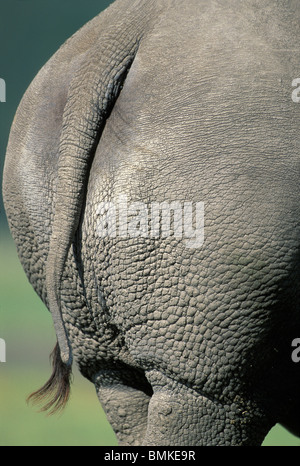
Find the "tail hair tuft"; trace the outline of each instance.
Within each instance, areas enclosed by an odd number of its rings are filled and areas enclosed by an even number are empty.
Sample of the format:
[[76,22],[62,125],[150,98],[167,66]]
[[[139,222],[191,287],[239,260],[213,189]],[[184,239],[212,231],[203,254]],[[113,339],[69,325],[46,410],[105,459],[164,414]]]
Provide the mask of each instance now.
[[42,404],[40,411],[47,412],[51,415],[62,411],[67,403],[70,395],[70,390],[72,371],[72,367],[64,363],[61,358],[58,342],[50,355],[50,359],[52,362],[53,371],[48,381],[39,389],[28,396],[27,403]]

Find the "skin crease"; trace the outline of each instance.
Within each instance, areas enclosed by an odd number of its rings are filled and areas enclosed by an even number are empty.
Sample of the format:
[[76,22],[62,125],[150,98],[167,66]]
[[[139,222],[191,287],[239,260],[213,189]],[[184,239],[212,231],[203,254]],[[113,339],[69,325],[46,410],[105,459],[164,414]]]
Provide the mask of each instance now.
[[[299,189],[299,107],[291,98],[293,80],[300,74],[298,53],[300,8],[298,2],[286,0],[206,1],[118,0],[78,32],[52,58],[39,73],[22,99],[11,131],[4,171],[3,190],[6,212],[22,264],[33,287],[52,313],[63,362],[67,367],[74,360],[84,376],[94,383],[100,400],[121,445],[260,445],[271,427],[278,421],[299,436],[299,367],[291,360],[291,342],[300,334],[299,281],[300,194]],[[100,208],[102,201],[114,201],[125,195],[129,202],[204,202],[205,234],[203,245],[187,248],[184,238],[99,236]]]

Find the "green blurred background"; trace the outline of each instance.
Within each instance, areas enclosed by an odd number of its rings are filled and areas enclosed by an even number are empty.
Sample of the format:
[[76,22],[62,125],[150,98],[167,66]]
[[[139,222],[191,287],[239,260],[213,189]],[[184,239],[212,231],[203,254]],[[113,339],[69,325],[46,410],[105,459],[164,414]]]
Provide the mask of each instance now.
[[[93,385],[87,381],[75,370],[71,398],[64,412],[60,415],[48,417],[26,404],[26,398],[29,393],[38,388],[46,381],[50,373],[49,354],[56,341],[49,313],[31,288],[19,263],[14,245],[9,234],[1,196],[0,204],[0,337],[6,341],[7,352],[6,363],[0,363],[0,446],[50,446],[101,445],[112,446],[116,445],[116,440],[113,432],[105,417],[97,398]],[[112,0],[0,0],[0,77],[6,81],[6,102],[0,103],[0,155],[1,183],[4,158],[10,127],[18,104],[24,92],[37,72],[66,39],[88,21],[108,6]],[[285,446],[300,445],[300,441],[277,424],[265,439],[264,446],[274,445]]]

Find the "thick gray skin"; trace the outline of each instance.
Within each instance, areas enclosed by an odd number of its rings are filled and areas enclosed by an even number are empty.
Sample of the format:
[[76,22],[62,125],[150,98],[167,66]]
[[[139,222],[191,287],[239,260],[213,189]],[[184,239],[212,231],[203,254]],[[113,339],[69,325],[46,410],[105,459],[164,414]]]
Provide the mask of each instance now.
[[[300,333],[299,283],[300,194],[299,189],[299,106],[291,100],[292,80],[299,77],[300,6],[298,1],[278,0],[210,1],[200,0],[119,0],[74,35],[41,70],[22,100],[12,128],[4,172],[5,208],[22,263],[34,288],[51,310],[64,362],[71,364],[72,354],[83,374],[94,382],[101,402],[121,444],[164,445],[259,445],[275,422],[281,422],[299,436],[299,368],[291,359],[291,343]],[[130,203],[179,200],[205,203],[205,241],[202,247],[189,249],[182,238],[101,238],[98,233],[100,202],[117,199],[120,194],[126,194]]]

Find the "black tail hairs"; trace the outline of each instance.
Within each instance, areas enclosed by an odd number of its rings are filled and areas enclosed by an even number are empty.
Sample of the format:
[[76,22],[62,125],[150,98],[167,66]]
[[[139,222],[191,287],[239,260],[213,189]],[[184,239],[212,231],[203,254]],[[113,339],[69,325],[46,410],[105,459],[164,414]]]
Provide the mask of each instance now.
[[40,410],[40,411],[46,412],[47,411],[49,415],[62,411],[67,403],[70,395],[70,390],[72,370],[72,367],[62,362],[58,342],[49,357],[52,361],[52,365],[53,371],[51,376],[47,382],[39,389],[28,396],[27,402],[31,402],[34,404],[44,404]]

